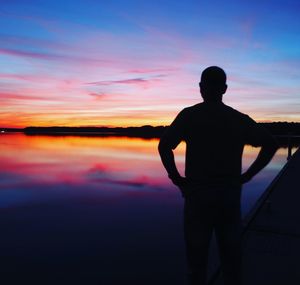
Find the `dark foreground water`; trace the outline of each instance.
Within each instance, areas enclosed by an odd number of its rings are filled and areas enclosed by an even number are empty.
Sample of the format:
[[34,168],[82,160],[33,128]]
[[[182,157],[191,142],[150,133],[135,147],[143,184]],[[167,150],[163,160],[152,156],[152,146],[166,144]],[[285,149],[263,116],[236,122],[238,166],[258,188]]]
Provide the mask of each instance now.
[[[156,284],[183,284],[185,269],[184,249],[182,227],[182,207],[183,201],[178,191],[169,181],[159,159],[157,151],[157,140],[147,140],[132,138],[94,137],[75,137],[26,136],[22,134],[0,134],[0,259],[0,284],[85,284],[89,285]],[[257,199],[286,162],[287,149],[280,149],[270,165],[243,189],[242,206],[244,215],[251,208]],[[246,147],[243,163],[244,169],[252,162],[259,149]],[[176,152],[177,163],[182,171],[184,161],[184,144]]]

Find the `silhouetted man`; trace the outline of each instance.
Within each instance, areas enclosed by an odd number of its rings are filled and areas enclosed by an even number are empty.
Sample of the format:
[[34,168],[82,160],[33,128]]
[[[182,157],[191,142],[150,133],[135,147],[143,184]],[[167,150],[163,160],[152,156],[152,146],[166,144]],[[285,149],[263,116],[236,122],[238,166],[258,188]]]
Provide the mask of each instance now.
[[[175,185],[179,187],[185,199],[184,210],[184,228],[190,284],[206,284],[207,274],[207,265],[209,244],[213,230],[215,230],[221,261],[221,266],[225,285],[241,285],[241,218],[240,207],[241,185],[247,182],[269,163],[277,149],[277,144],[271,135],[248,116],[239,112],[223,103],[221,98],[227,89],[225,72],[220,67],[212,66],[204,70],[201,76],[200,91],[204,102],[195,105],[182,110],[177,116],[161,139],[159,145],[159,151],[163,164],[167,171],[169,177]],[[247,144],[262,147],[256,159],[246,172],[241,175],[241,168],[243,148]],[[173,151],[181,141],[186,141],[185,178],[179,174],[174,159]]]

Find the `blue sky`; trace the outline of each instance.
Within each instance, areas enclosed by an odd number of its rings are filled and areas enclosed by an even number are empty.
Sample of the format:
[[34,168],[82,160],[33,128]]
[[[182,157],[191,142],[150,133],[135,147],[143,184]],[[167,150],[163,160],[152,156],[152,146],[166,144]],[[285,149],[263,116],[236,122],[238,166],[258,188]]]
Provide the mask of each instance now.
[[0,101],[1,105],[0,118],[1,126],[54,125],[142,125],[146,124],[161,125],[169,124],[177,113],[184,107],[202,101],[197,86],[202,69],[210,65],[218,65],[224,68],[228,76],[228,91],[224,98],[225,103],[248,114],[258,121],[300,121],[300,82],[300,37],[299,4],[295,1],[173,1],[166,0],[154,1],[20,1],[1,2],[0,15]]

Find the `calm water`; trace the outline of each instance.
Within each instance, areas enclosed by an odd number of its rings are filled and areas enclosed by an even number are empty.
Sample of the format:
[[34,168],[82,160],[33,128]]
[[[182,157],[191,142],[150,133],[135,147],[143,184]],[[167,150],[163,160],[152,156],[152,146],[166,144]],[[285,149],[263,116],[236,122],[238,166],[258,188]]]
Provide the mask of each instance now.
[[[11,284],[16,284],[21,281],[27,281],[46,284],[104,284],[182,284],[184,269],[184,252],[182,232],[182,198],[177,190],[169,181],[158,157],[157,148],[158,141],[133,138],[95,137],[76,137],[26,136],[22,134],[0,134],[0,207],[1,211],[0,224],[2,231],[0,239],[1,259],[5,264],[1,269],[1,275],[10,280]],[[280,149],[270,165],[243,189],[242,206],[244,214],[251,208],[257,199],[286,162],[287,149]],[[252,162],[259,149],[246,147],[243,163],[244,169]],[[184,163],[184,145],[180,145],[176,152],[176,159],[182,172]]]
[[[171,185],[161,164],[157,151],[157,139],[147,140],[135,138],[97,137],[75,137],[26,136],[22,134],[0,134],[0,141],[1,150],[0,157],[0,208],[7,208],[34,205],[38,203],[47,203],[82,197],[84,199],[103,199],[103,201],[117,201],[129,203],[136,199],[154,200],[158,203],[164,202],[175,206],[182,203],[181,198],[176,188]],[[269,166],[250,183],[244,187],[243,196],[243,213],[247,212],[258,197],[286,162],[287,149],[280,149]],[[247,167],[254,159],[259,149],[246,146],[244,154],[243,168]],[[184,165],[184,145],[180,145],[176,152],[176,159],[182,174]]]

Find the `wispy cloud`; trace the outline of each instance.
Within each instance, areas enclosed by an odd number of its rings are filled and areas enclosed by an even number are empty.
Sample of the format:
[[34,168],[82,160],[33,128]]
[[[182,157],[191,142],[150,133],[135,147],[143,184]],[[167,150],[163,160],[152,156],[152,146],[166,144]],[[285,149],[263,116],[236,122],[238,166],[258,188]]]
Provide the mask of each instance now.
[[107,97],[107,94],[101,93],[90,93],[88,94],[97,100],[101,100]]
[[31,51],[16,49],[0,48],[0,54],[21,57],[38,59],[42,60],[46,60],[53,61],[51,60],[60,61],[66,61],[88,63],[96,64],[111,63],[111,60],[94,58],[91,58],[79,56],[66,55],[64,54],[50,53]]
[[37,82],[41,83],[48,82],[53,82],[54,79],[49,76],[42,75],[38,74],[25,74],[17,73],[19,74],[5,73],[0,73],[0,81],[1,79],[8,80],[6,79],[11,80],[26,81],[33,82],[37,83]]
[[71,49],[72,47],[71,45],[66,43],[66,42],[57,41],[43,38],[38,38],[30,36],[23,36],[16,34],[6,34],[0,33],[0,45],[3,47],[7,48],[11,48],[17,46],[21,47],[20,46],[28,48],[32,48],[32,47],[45,49],[67,51]]
[[165,72],[171,72],[178,71],[179,69],[178,67],[174,68],[151,68],[135,69],[131,69],[125,72],[129,73],[144,74],[156,73]]
[[86,84],[94,85],[98,85],[103,86],[107,85],[122,84],[138,84],[148,82],[149,80],[142,78],[131,78],[133,79],[116,80],[106,81],[102,81],[90,82]]
[[33,101],[39,100],[46,101],[50,101],[53,99],[43,96],[33,96],[29,95],[21,94],[14,93],[0,92],[0,102],[3,101],[20,100],[26,100]]
[[137,78],[133,78],[117,80],[101,81],[90,82],[86,83],[87,85],[100,86],[105,86],[124,85],[131,85],[141,87],[144,89],[146,89],[152,86],[153,86],[153,84],[160,82],[164,79],[161,78],[165,76],[163,75],[156,75],[158,76],[153,76],[150,78],[145,78],[141,77]]

